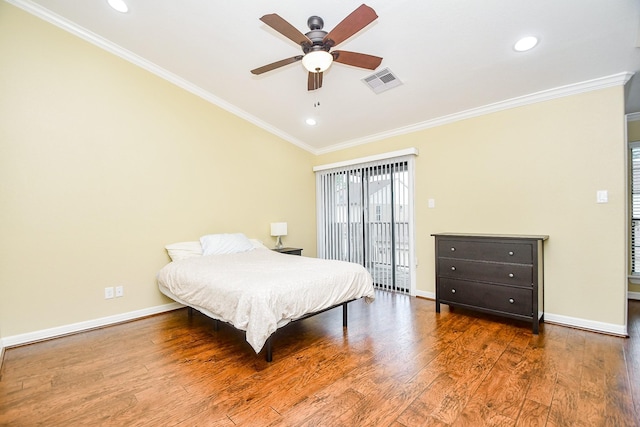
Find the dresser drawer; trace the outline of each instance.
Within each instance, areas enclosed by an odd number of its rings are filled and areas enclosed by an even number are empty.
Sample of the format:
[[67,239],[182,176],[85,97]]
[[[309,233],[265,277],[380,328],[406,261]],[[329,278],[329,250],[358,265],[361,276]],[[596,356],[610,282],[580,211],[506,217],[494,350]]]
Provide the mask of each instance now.
[[474,308],[479,308],[517,315],[525,316],[529,318],[533,317],[533,297],[532,290],[519,287],[513,287],[497,285],[490,285],[486,284],[446,278],[439,279],[439,301],[446,304],[447,302],[456,303]]
[[487,234],[439,233],[431,235],[435,237],[436,269],[436,312],[440,313],[440,302],[447,304],[513,318],[531,321],[533,334],[539,334],[539,325],[544,319],[544,242],[549,237],[544,235]]
[[533,245],[528,243],[504,241],[502,242],[491,242],[467,240],[447,239],[438,239],[437,257],[445,257],[500,262],[530,264],[533,262]]
[[442,277],[447,277],[507,284],[516,286],[531,287],[533,280],[533,266],[525,264],[516,264],[485,262],[479,262],[461,259],[447,258],[438,258],[438,274]]

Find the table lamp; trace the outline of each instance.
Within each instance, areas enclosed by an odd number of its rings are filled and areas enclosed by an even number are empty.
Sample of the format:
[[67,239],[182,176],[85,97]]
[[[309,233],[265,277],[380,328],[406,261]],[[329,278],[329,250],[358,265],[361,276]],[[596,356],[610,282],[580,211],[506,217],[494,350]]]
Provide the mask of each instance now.
[[287,235],[287,223],[285,222],[279,222],[275,223],[271,223],[271,236],[277,236],[276,246],[276,249],[280,249],[283,247],[281,237]]

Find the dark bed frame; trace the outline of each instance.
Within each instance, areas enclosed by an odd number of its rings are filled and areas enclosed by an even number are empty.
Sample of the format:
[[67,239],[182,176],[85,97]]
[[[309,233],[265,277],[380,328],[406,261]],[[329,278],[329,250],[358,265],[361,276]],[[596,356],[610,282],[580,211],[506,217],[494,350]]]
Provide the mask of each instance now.
[[[355,300],[356,299],[352,299],[332,306],[319,311],[307,314],[290,322],[291,323],[312,317],[318,314],[320,314],[333,309],[342,305],[343,309],[343,328],[347,328],[348,318],[348,313],[347,304]],[[265,356],[267,362],[272,362],[272,338],[275,333],[268,337],[266,341],[264,346],[266,353],[266,358]],[[217,331],[219,330],[219,324],[221,321],[217,319],[213,319],[214,321],[214,330]],[[194,307],[188,306],[188,315],[189,317],[193,316]],[[233,325],[227,322],[223,322],[234,328],[236,328]]]

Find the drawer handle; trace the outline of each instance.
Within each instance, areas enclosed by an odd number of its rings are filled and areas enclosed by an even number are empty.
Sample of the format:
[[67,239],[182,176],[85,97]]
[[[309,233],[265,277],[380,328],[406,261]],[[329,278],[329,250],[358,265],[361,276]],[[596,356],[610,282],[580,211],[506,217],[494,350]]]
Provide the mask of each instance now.
[[455,247],[451,247],[450,250],[453,252],[456,250]]
[[509,301],[509,303],[514,304],[515,300],[512,298],[510,298]]
[[456,290],[455,289],[451,289],[451,293],[455,294],[456,292]]
[[509,256],[513,256],[514,254],[514,252],[513,251],[509,251],[508,254]]
[[514,276],[514,274],[513,273],[509,273],[508,277],[509,276],[511,278],[515,277]]
[[455,271],[456,269],[456,267],[455,266],[451,266],[451,271]]

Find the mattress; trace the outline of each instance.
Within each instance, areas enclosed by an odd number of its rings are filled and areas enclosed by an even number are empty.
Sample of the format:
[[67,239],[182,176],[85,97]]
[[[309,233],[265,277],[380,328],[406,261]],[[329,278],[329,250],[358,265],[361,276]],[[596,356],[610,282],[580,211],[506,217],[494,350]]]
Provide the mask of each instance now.
[[249,251],[230,254],[201,256],[171,262],[161,269],[157,277],[160,291],[176,301],[192,307],[213,318],[224,321],[245,332],[247,341],[258,354],[269,336],[278,328],[307,314],[313,313],[353,299],[364,298],[370,304],[375,297],[371,276],[363,266],[345,261],[329,260],[283,254],[266,249],[257,248]]

